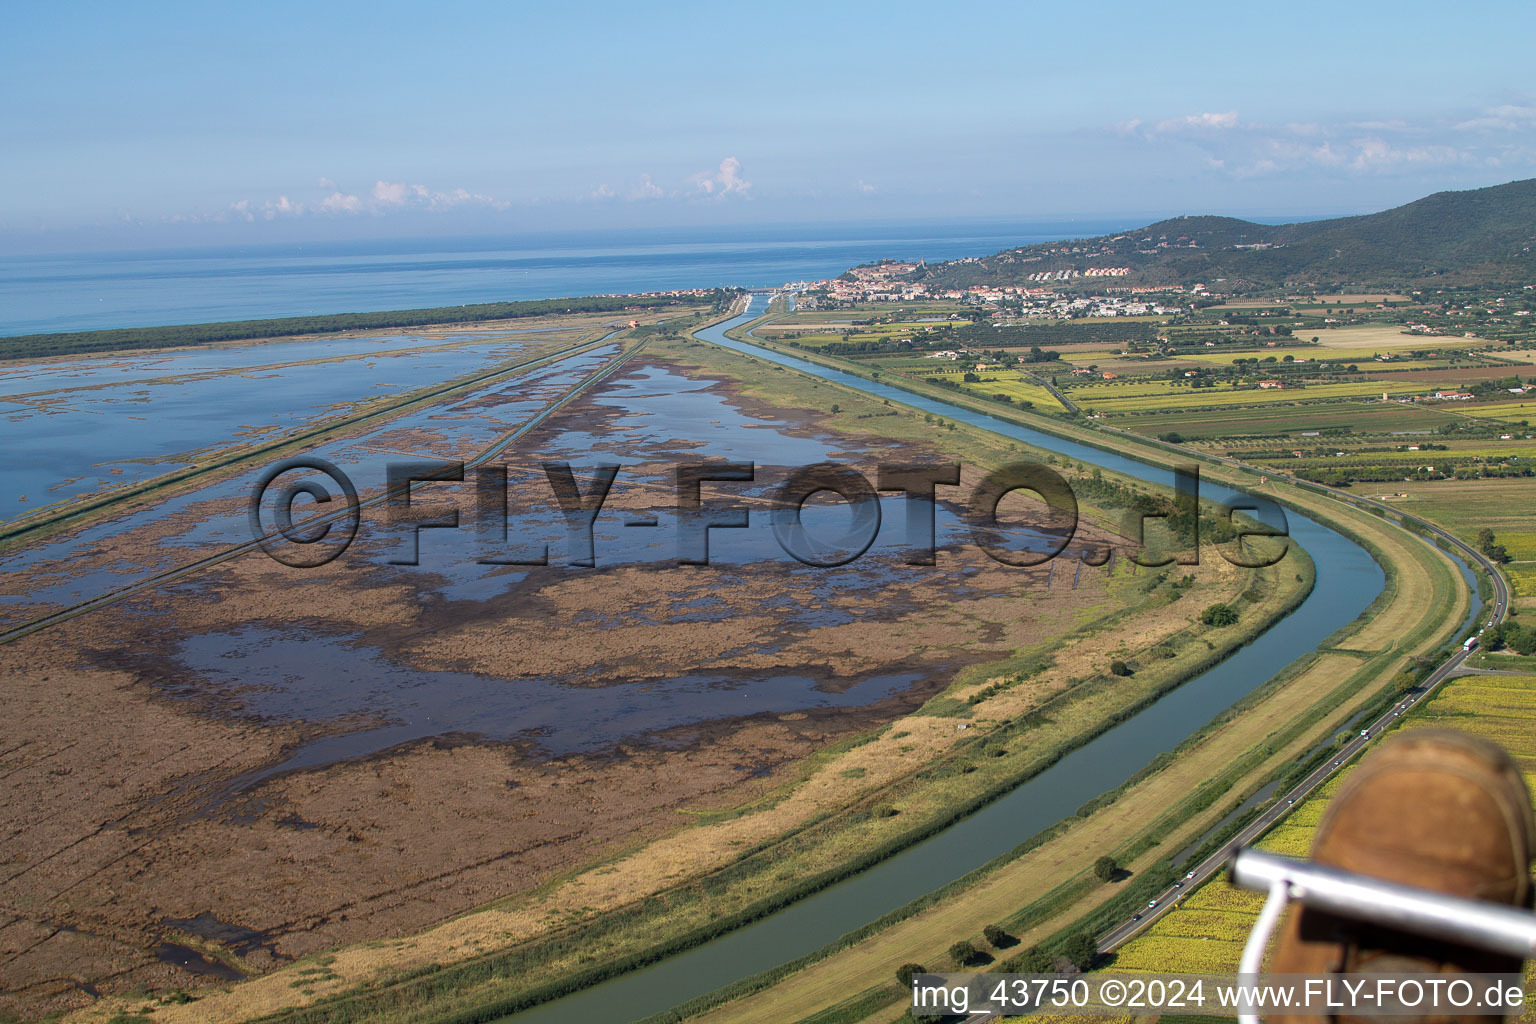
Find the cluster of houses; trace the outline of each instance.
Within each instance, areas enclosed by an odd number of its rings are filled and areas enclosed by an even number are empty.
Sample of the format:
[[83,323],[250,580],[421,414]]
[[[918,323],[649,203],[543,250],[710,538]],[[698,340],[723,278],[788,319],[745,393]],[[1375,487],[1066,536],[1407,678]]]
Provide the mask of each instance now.
[[1090,267],[1082,270],[1070,269],[1037,272],[1027,275],[1026,280],[1040,282],[1070,280],[1077,277],[1093,278],[1100,277],[1122,277],[1130,274],[1132,268],[1126,267]]
[[[999,306],[991,315],[998,319],[1012,315],[1087,316],[1113,317],[1181,312],[1181,308],[1127,298],[1131,296],[1165,293],[1169,289],[1156,287],[1110,288],[1105,296],[1071,298],[1049,288],[1024,285],[980,285],[965,287],[931,287],[924,282],[905,280],[924,263],[891,261],[853,268],[836,279],[787,282],[779,291],[797,294],[800,308],[815,308],[816,298],[806,293],[825,293],[829,300],[841,303],[946,300]],[[1074,278],[1121,278],[1132,272],[1130,267],[1098,267],[1079,270],[1043,271],[1028,275],[1027,281],[1037,284],[1067,281]]]

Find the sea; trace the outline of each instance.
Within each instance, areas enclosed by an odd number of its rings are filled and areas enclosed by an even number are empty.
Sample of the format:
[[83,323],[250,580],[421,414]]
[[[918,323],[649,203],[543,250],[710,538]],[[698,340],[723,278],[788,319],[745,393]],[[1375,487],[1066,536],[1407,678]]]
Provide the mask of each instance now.
[[834,276],[853,266],[882,258],[942,260],[990,254],[1012,246],[1109,233],[1134,226],[1134,222],[1082,221],[1050,223],[971,221],[549,233],[501,237],[412,239],[0,257],[0,336],[444,306],[473,303],[720,286],[770,288],[794,281]]

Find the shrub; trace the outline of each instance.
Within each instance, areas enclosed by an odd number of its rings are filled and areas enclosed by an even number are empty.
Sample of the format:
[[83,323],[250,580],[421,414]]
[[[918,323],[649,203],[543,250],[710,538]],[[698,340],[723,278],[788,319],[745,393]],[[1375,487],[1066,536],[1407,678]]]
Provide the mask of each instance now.
[[1239,618],[1238,612],[1226,604],[1218,602],[1209,606],[1202,611],[1200,618],[1203,624],[1218,627],[1225,627],[1236,623]]
[[1110,670],[1113,675],[1121,677],[1129,677],[1133,672],[1124,660],[1115,660],[1111,662]]
[[988,924],[983,930],[983,935],[987,942],[995,947],[999,947],[1009,944],[1013,941],[1012,936],[997,924]]
[[964,966],[968,964],[976,957],[978,952],[971,942],[964,940],[952,944],[948,951],[949,956],[957,966]]
[[923,965],[913,962],[909,962],[900,966],[896,972],[896,978],[903,988],[910,988],[914,976],[929,973]]
[[1094,876],[1103,882],[1108,882],[1115,876],[1119,869],[1117,862],[1111,857],[1105,855],[1097,858],[1093,867]]

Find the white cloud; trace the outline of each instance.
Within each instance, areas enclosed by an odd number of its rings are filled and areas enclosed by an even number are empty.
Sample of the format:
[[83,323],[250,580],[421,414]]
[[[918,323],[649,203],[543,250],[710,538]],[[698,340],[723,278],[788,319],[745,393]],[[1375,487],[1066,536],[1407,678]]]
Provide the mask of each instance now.
[[1454,147],[1443,145],[1398,146],[1378,137],[1367,137],[1354,140],[1356,154],[1349,167],[1358,171],[1377,171],[1393,169],[1406,165],[1445,165],[1471,161],[1470,155]]
[[1536,105],[1505,104],[1483,110],[1479,116],[1467,119],[1455,124],[1454,128],[1459,131],[1498,131],[1505,132],[1527,130],[1536,124]]
[[1222,113],[1204,112],[1159,121],[1151,131],[1157,134],[1175,134],[1191,132],[1216,131],[1234,128],[1238,123],[1238,115],[1236,110]]
[[321,177],[319,184],[328,194],[310,201],[295,201],[284,194],[273,200],[241,199],[230,204],[224,218],[253,221],[258,218],[269,220],[310,215],[375,215],[401,210],[439,212],[461,207],[478,206],[501,210],[511,206],[507,202],[459,188],[444,192],[419,184],[378,180],[366,196],[341,191],[333,180]]
[[627,192],[627,198],[632,201],[658,199],[664,195],[664,190],[653,182],[649,174],[642,174],[639,182]]
[[689,178],[698,191],[710,196],[723,197],[734,194],[745,195],[750,189],[752,184],[741,177],[741,162],[733,156],[728,156],[721,160],[717,172],[700,172]]
[[868,195],[872,195],[878,191],[877,186],[868,183],[861,179],[856,182],[856,188],[861,194]]
[[1164,150],[1171,159],[1187,159],[1192,167],[1241,179],[1287,174],[1326,172],[1337,176],[1409,174],[1449,166],[1523,167],[1536,172],[1529,155],[1536,144],[1536,105],[1507,104],[1482,110],[1477,117],[1438,117],[1415,121],[1392,119],[1322,122],[1295,120],[1269,124],[1240,121],[1236,112],[1192,114],[1148,122],[1136,118],[1107,126],[1105,130]]
[[335,191],[317,202],[314,207],[318,212],[331,213],[359,213],[363,211],[364,205],[363,200],[356,195]]
[[[392,206],[404,205],[416,191],[404,183],[391,183],[380,180],[376,182],[372,190],[372,196],[375,201],[383,205]],[[424,188],[417,186],[423,193]]]

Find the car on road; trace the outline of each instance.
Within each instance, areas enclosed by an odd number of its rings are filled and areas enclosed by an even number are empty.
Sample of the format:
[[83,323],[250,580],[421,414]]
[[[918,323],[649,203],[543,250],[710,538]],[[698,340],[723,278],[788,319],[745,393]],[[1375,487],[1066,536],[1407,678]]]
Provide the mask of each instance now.
[[1142,914],[1139,912],[1132,915],[1131,921],[1138,921],[1142,918]]
[[1148,908],[1155,908],[1158,904],[1158,900],[1154,899],[1149,901]]
[[1193,870],[1184,875],[1186,880],[1193,879],[1195,874]]

